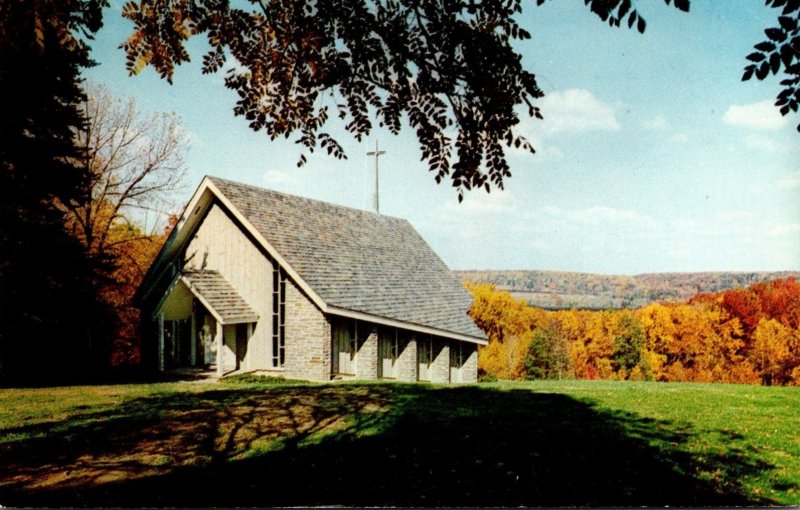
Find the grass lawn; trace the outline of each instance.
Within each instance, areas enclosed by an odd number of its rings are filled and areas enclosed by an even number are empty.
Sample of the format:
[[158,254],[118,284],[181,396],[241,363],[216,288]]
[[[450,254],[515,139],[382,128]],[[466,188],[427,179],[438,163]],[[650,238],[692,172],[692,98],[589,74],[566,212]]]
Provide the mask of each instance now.
[[122,506],[420,505],[429,506],[713,505],[800,504],[800,389],[721,385],[572,381],[563,382],[497,383],[457,387],[403,384],[357,383],[314,385],[248,379],[218,383],[173,383],[0,390],[0,505]]

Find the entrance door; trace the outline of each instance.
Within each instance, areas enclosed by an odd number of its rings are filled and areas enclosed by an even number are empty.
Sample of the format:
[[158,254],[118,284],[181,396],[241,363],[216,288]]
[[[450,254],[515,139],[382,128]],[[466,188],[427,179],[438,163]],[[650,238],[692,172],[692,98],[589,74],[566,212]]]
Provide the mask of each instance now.
[[355,359],[356,345],[356,326],[354,321],[338,321],[333,325],[332,332],[332,358],[333,356],[332,371],[334,374],[345,375],[356,375],[356,363]]
[[249,341],[248,334],[249,327],[247,323],[236,324],[236,346],[237,368],[241,368],[244,361],[245,361],[247,354],[249,345],[248,344]]
[[199,332],[201,336],[201,343],[203,347],[204,357],[203,357],[205,366],[215,364],[217,360],[216,355],[216,343],[214,337],[216,329],[216,320],[209,314],[205,312],[203,320],[203,325]]

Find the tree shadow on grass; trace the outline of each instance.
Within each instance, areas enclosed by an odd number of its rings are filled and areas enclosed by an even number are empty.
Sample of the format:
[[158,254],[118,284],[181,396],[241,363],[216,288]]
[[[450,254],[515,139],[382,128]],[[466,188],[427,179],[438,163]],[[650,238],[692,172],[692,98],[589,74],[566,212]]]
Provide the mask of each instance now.
[[139,399],[82,421],[54,427],[27,427],[10,433],[29,438],[0,446],[0,503],[15,505],[99,506],[264,506],[285,505],[510,506],[656,505],[689,506],[767,504],[771,501],[748,497],[738,481],[771,468],[742,450],[730,449],[723,454],[695,458],[684,448],[694,432],[678,425],[600,409],[564,395],[477,387],[439,388],[417,385],[341,385],[228,389]]

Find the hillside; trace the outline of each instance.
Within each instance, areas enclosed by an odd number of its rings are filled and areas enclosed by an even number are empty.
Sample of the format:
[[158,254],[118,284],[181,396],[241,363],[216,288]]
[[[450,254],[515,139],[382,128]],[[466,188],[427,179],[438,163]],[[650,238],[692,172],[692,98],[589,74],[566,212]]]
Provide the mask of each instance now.
[[714,292],[746,287],[755,283],[790,277],[800,278],[800,272],[794,271],[770,272],[707,272],[685,273],[647,273],[632,276],[553,271],[493,270],[454,271],[464,281],[494,284],[498,289],[508,291],[515,297],[525,299],[530,305],[548,309],[578,308],[583,309],[605,309],[636,308],[658,301],[685,301],[700,292]]

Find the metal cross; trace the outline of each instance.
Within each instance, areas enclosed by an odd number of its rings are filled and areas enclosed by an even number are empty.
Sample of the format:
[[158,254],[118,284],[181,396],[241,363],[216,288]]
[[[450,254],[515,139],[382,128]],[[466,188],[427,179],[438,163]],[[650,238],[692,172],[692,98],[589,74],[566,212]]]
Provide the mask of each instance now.
[[378,141],[376,138],[375,151],[371,151],[367,152],[368,156],[375,156],[375,189],[373,205],[375,210],[375,212],[379,214],[379,165],[378,161],[380,156],[385,154],[387,152],[379,150]]

